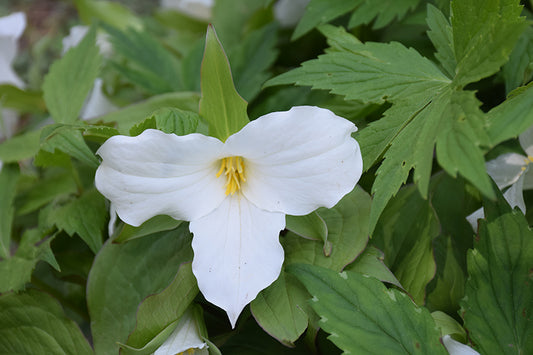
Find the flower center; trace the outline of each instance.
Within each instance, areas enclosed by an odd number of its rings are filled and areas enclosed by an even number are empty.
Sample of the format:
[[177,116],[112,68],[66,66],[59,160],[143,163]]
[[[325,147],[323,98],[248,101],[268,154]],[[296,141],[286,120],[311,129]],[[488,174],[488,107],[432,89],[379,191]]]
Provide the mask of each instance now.
[[175,355],[191,355],[195,353],[195,350],[192,348],[190,348],[186,350]]
[[528,156],[525,160],[524,158],[525,165],[521,167],[521,170],[524,171],[526,170],[528,165],[533,162],[533,157],[528,155]]
[[234,156],[232,157],[222,158],[220,169],[216,175],[217,178],[221,176],[223,172],[226,178],[226,185],[225,183],[226,191],[226,195],[233,194],[241,188],[241,183],[246,181],[244,174],[244,162],[242,157]]

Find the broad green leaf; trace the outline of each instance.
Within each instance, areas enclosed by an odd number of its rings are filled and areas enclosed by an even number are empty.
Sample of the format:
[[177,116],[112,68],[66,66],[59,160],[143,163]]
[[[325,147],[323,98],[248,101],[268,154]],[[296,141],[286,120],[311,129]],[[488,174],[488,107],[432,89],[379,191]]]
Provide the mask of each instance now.
[[302,18],[298,24],[292,36],[293,40],[302,36],[317,26],[328,22],[354,9],[363,1],[361,0],[311,0],[309,4],[307,5],[306,10]]
[[180,92],[176,93],[170,93],[154,96],[144,101],[127,106],[118,110],[89,121],[90,122],[96,122],[101,121],[107,123],[115,122],[120,133],[127,134],[131,127],[142,122],[155,111],[163,107],[174,107],[186,111],[197,112],[200,97],[197,93],[187,92]]
[[457,64],[456,75],[454,82],[456,86],[461,87],[496,73],[507,60],[515,44],[527,25],[524,17],[520,17],[522,7],[519,0],[463,0],[459,1],[452,1],[451,6],[452,13],[451,20],[453,33],[454,51]]
[[363,0],[363,2],[356,8],[351,17],[348,26],[351,28],[364,24],[368,24],[374,20],[373,29],[379,29],[384,27],[396,19],[401,20],[408,12],[413,10],[419,4],[420,0],[382,0],[379,6],[376,6],[375,0]]
[[136,314],[138,306],[144,298],[152,294],[160,292],[168,286],[176,275],[179,265],[192,260],[192,250],[190,246],[191,236],[185,223],[176,230],[157,233],[148,237],[137,239],[121,244],[114,244],[109,241],[105,244],[96,257],[89,276],[87,287],[87,299],[94,342],[95,352],[99,354],[117,354],[119,347],[117,342],[126,343],[128,335],[135,328]]
[[364,249],[368,240],[368,221],[370,209],[370,196],[358,186],[353,191],[346,195],[337,205],[330,209],[319,209],[318,214],[326,223],[328,230],[328,238],[331,248],[329,255],[325,255],[322,241],[307,240],[290,233],[280,240],[285,250],[285,264],[298,263],[307,263],[326,267],[340,272],[345,266],[353,261]]
[[452,334],[459,338],[458,340],[463,341],[461,342],[466,342],[466,333],[464,329],[456,320],[445,313],[440,311],[436,311],[431,313],[431,315],[440,329],[442,335]]
[[125,30],[129,28],[133,28],[140,31],[143,27],[142,21],[131,12],[127,7],[115,2],[99,0],[73,0],[82,21],[87,24],[93,23],[96,20],[103,22],[116,27],[122,30]]
[[206,40],[206,44],[202,66],[201,84],[202,90],[202,95],[200,101],[200,116],[205,119],[209,126],[209,134],[224,141],[232,134],[237,132],[249,122],[246,110],[247,104],[245,100],[239,95],[235,89],[228,60],[212,26],[209,26]]
[[38,209],[57,198],[64,198],[69,195],[77,192],[77,185],[74,178],[70,172],[63,169],[50,169],[42,177],[30,186],[27,190],[21,191],[21,194],[17,197],[16,206],[17,215],[23,215],[34,211]]
[[294,216],[286,215],[286,229],[287,229],[300,236],[308,239],[326,242],[327,238],[328,232],[327,226],[325,222],[316,212],[311,212],[313,213],[303,216]]
[[438,59],[449,78],[455,76],[456,63],[453,42],[453,35],[451,26],[448,20],[440,10],[429,3],[427,9],[427,18],[426,20],[430,30],[427,33],[436,50],[435,57]]
[[8,258],[10,255],[10,247],[12,227],[14,212],[14,208],[13,204],[15,197],[17,184],[19,177],[19,170],[17,166],[13,165],[7,165],[7,164],[0,167],[0,258]]
[[350,34],[342,27],[337,27],[329,24],[325,24],[318,27],[318,29],[327,39],[327,43],[331,47],[327,49],[327,52],[338,51],[351,51],[352,49],[357,50],[359,44],[363,43],[351,34]]
[[4,142],[0,143],[0,161],[7,163],[16,162],[30,158],[36,155],[39,150],[40,145],[39,138],[41,134],[40,129],[35,131],[30,131],[14,137]]
[[461,313],[470,336],[477,349],[482,353],[517,354],[528,354],[533,352],[533,284],[531,280],[531,269],[533,261],[533,235],[524,216],[518,209],[512,210],[499,192],[498,201],[493,202],[485,198],[484,205],[486,220],[480,220],[479,235],[474,242],[474,249],[468,253],[468,270],[469,278],[466,284],[466,295],[461,304]]
[[1,106],[5,108],[13,108],[20,112],[43,113],[47,110],[41,92],[29,91],[23,90],[15,86],[3,84],[4,85],[0,85],[0,98]]
[[161,108],[153,113],[150,117],[130,129],[130,135],[135,136],[140,134],[147,129],[158,129],[166,133],[173,133],[177,135],[186,135],[195,132],[198,125],[199,117],[195,112],[183,111],[176,108]]
[[134,227],[125,223],[112,242],[121,243],[129,240],[138,238],[146,236],[154,233],[163,231],[172,230],[178,227],[182,222],[165,215],[160,215],[152,218],[146,221],[138,227]]
[[69,50],[63,57],[52,64],[42,86],[46,105],[55,122],[60,123],[71,123],[75,122],[98,73],[101,61],[101,57],[95,43],[96,39],[96,28],[92,27],[80,43],[75,47]]
[[433,93],[437,92],[449,85],[451,81],[436,67],[434,63],[423,57],[415,49],[408,49],[398,42],[384,43],[367,42],[363,44],[353,44],[345,51],[332,51],[315,59],[303,63],[301,67],[271,79],[265,84],[269,86],[286,84],[309,85],[316,89],[330,90],[334,94],[343,95],[349,100],[354,99],[366,102],[382,103],[386,100],[395,101],[408,99],[414,101],[428,96],[428,92]]
[[57,124],[58,125],[50,125],[44,128],[41,133],[41,149],[52,153],[56,150],[61,151],[73,157],[90,166],[95,168],[99,165],[99,161],[92,150],[87,145],[78,126],[73,126]]
[[433,319],[427,310],[416,306],[405,293],[392,289],[388,289],[377,279],[348,271],[340,273],[327,269],[310,265],[296,264],[288,267],[288,271],[297,276],[312,296],[311,305],[321,318],[319,323],[322,329],[330,334],[329,339],[346,353],[393,354],[447,354],[446,350],[439,341],[440,333]]
[[7,354],[78,354],[82,355],[93,354],[91,347],[76,324],[65,316],[60,304],[46,293],[31,290],[24,293],[8,293],[0,296],[0,308],[2,312],[0,319],[0,353]]
[[102,246],[103,240],[103,232],[108,215],[103,196],[94,189],[85,192],[78,198],[73,199],[60,207],[54,209],[48,216],[50,222],[56,225],[58,229],[64,230],[68,235],[72,236],[76,233],[86,243],[95,254],[99,251]]
[[54,239],[53,237],[42,239],[43,235],[36,229],[29,229],[23,234],[13,255],[6,258],[0,261],[0,293],[12,291],[17,292],[24,289],[26,284],[30,282],[33,271],[38,261],[43,260],[49,261],[57,270],[58,266],[50,247],[50,243]]
[[266,289],[259,293],[255,300],[250,305],[252,313],[260,326],[269,334],[276,339],[287,346],[294,347],[294,343],[306,329],[308,325],[308,316],[305,309],[307,300],[309,296],[305,289],[295,277],[282,271],[280,275],[276,281]]
[[508,93],[520,86],[529,82],[533,77],[533,27],[529,26],[526,29],[519,38],[513,50],[510,55],[509,60],[502,68],[502,74],[505,80],[506,93]]
[[[138,349],[142,348],[147,353],[151,353],[159,347],[166,339],[160,339],[160,341],[155,343],[151,342],[156,336],[163,332],[172,324],[178,321],[195,297],[199,291],[190,263],[186,263],[181,265],[176,276],[170,285],[164,290],[158,294],[147,297],[139,306],[137,313],[137,321],[135,329],[129,336],[126,344],[131,348]],[[150,342],[150,348],[144,347]]]
[[533,125],[533,82],[525,87],[520,88],[512,92],[506,101],[492,109],[488,114],[488,127],[487,132],[491,140],[493,145],[500,143],[506,140],[517,136]]
[[384,253],[380,250],[372,246],[368,246],[361,255],[358,256],[356,260],[345,268],[345,270],[357,272],[366,275],[374,277],[383,282],[386,282],[396,286],[401,289],[404,289],[396,277],[384,263]]
[[415,186],[410,186],[401,190],[395,198],[391,200],[381,217],[373,236],[373,243],[385,253],[385,264],[389,266],[401,284],[412,296],[414,301],[420,305],[424,305],[426,285],[434,278],[436,266],[433,256],[432,243],[434,238],[438,236],[440,227],[434,211],[429,202],[421,197]]
[[176,56],[168,50],[152,36],[145,31],[137,31],[130,28],[122,32],[111,26],[105,26],[106,31],[110,34],[110,39],[113,45],[114,50],[122,55],[127,61],[126,65],[115,63],[114,67],[129,80],[145,89],[153,94],[159,94],[167,92],[179,91],[183,89],[183,85],[180,75],[180,63]]
[[237,92],[242,93],[242,97],[248,101],[253,100],[259,93],[263,84],[272,75],[266,70],[275,62],[277,55],[276,45],[277,43],[277,28],[274,24],[270,24],[250,33],[243,39],[242,44],[237,47],[229,55],[233,77],[235,78],[235,85]]

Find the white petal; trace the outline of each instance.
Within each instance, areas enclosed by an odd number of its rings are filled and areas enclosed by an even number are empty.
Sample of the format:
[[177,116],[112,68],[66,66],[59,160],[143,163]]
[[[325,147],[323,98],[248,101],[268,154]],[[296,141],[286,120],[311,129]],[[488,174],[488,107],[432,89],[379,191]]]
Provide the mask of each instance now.
[[90,93],[80,114],[80,117],[84,120],[97,117],[108,113],[113,111],[118,108],[110,102],[105,95],[102,90],[103,84],[103,80],[99,78],[94,80],[94,85]]
[[521,146],[524,150],[528,156],[533,156],[533,126],[529,128],[526,131],[519,135],[519,141]]
[[533,189],[533,169],[531,169],[531,163],[528,167],[528,169],[524,172],[523,176],[524,176],[523,188],[524,190],[528,190]]
[[[154,352],[154,355],[172,355],[184,352],[189,349],[199,349],[204,350],[207,355],[207,345],[201,338],[193,315],[188,309],[181,318],[176,328],[166,341]],[[195,354],[200,354],[200,351],[195,351]]]
[[193,272],[197,279],[199,288],[206,299],[226,311],[233,328],[243,308],[256,297],[259,292],[271,284],[279,275],[285,254],[279,242],[279,232],[285,227],[285,216],[280,213],[264,211],[256,207],[243,196],[238,194],[228,196],[219,207],[210,214],[200,219],[191,221],[189,229],[194,234],[192,244],[194,255],[192,266]]
[[0,17],[0,37],[11,37],[17,40],[20,38],[26,27],[26,17],[25,13],[21,12],[16,12],[4,17]]
[[293,108],[289,111],[270,113],[251,122],[240,131],[229,137],[224,145],[231,155],[242,156],[245,160],[245,173],[246,181],[243,185],[242,190],[245,196],[258,207],[271,211],[278,211],[293,215],[305,215],[319,207],[332,207],[347,193],[353,189],[362,174],[362,158],[358,143],[351,137],[351,133],[356,131],[356,127],[349,121],[337,116],[328,110],[316,107],[302,106]]
[[274,15],[275,19],[279,22],[282,27],[294,27],[298,22],[303,15],[308,4],[310,0],[278,0],[274,6]]
[[467,221],[469,222],[472,227],[474,231],[477,231],[478,224],[478,220],[480,219],[484,219],[484,209],[482,208],[480,208],[474,212],[466,217]]
[[214,5],[214,0],[161,0],[161,7],[171,9],[177,10],[181,12],[194,18],[200,19],[205,21],[209,21],[212,16],[212,9]]
[[488,173],[492,178],[500,189],[502,189],[516,182],[522,174],[523,172],[522,168],[526,166],[526,157],[520,154],[514,153],[508,153],[498,156],[497,158],[486,163],[486,168]]
[[455,340],[449,335],[444,335],[446,336],[442,337],[442,341],[444,345],[448,351],[450,355],[479,355],[479,353],[470,347]]
[[179,220],[191,220],[206,215],[218,206],[225,197],[224,178],[216,178],[219,165],[222,142],[214,138],[196,134],[178,136],[151,129],[145,131],[137,137],[115,136],[107,140],[97,152],[103,160],[96,173],[95,184],[98,190],[113,203],[119,216],[124,222],[136,226],[157,215],[165,214]]
[[19,115],[16,111],[9,109],[2,109],[0,112],[0,141],[12,137],[16,131],[18,123]]
[[87,33],[89,29],[89,27],[85,26],[74,26],[70,28],[69,35],[63,38],[62,43],[63,47],[62,50],[62,54],[65,54],[69,49],[78,45],[85,36]]
[[518,206],[521,211],[525,214],[526,210],[525,203],[523,197],[523,192],[524,174],[522,174],[518,180],[513,184],[507,190],[503,195],[506,200],[512,208]]
[[26,18],[24,13],[20,12],[0,18],[0,84],[11,84],[22,88],[24,84],[12,68],[12,63],[17,53],[18,41],[26,26]]

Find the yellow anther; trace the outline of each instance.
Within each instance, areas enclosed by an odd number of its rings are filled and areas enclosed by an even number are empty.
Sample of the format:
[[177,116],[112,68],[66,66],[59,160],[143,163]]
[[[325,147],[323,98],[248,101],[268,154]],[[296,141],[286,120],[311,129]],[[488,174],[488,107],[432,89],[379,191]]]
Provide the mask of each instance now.
[[193,355],[195,352],[196,351],[192,348],[190,348],[182,352],[175,354],[178,355]]
[[245,174],[244,163],[242,157],[235,156],[222,159],[220,168],[215,177],[220,177],[224,171],[226,178],[226,195],[233,194],[241,188],[241,183],[246,181],[244,174]]
[[528,163],[529,163],[533,162],[533,157],[528,155],[527,159],[529,160]]

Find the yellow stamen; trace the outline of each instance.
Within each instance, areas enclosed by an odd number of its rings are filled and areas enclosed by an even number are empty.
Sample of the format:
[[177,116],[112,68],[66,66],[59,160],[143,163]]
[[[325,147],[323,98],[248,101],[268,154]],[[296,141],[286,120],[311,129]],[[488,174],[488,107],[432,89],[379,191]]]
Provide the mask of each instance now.
[[533,162],[533,157],[532,156],[528,156],[527,159],[529,160],[528,164],[529,163]]
[[242,157],[234,156],[222,159],[220,168],[216,175],[217,178],[221,176],[223,171],[227,181],[225,185],[226,189],[226,195],[233,194],[241,188],[241,183],[246,181],[244,174],[244,162]]
[[196,352],[195,351],[193,348],[189,348],[191,349],[188,349],[184,351],[177,354],[175,355],[192,355]]

